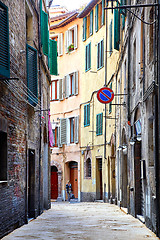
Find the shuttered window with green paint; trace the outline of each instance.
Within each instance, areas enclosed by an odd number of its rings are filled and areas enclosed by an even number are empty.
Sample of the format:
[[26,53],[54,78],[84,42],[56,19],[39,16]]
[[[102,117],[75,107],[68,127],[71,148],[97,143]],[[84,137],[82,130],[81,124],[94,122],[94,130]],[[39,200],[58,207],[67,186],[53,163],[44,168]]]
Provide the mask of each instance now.
[[114,49],[119,50],[120,38],[120,22],[119,11],[118,9],[114,9]]
[[104,65],[104,41],[103,40],[101,41],[97,44],[97,70],[101,69]]
[[84,18],[83,19],[83,41],[87,40],[86,39],[87,31],[87,17],[86,17]]
[[85,106],[84,104],[84,127],[91,125],[90,124],[90,104],[86,104]]
[[99,28],[98,23],[98,3],[95,8],[95,30],[97,33],[98,30],[98,26]]
[[87,46],[86,44],[85,51],[85,71],[86,71],[90,70],[91,66],[91,44],[90,42]]
[[51,40],[50,38],[49,43],[49,56],[50,70],[50,74],[52,75],[56,75],[58,74],[57,65],[57,41]]
[[[113,102],[109,103],[109,114],[111,114],[112,110],[112,104],[111,106],[112,103]],[[112,89],[112,82],[110,85],[110,89]]]
[[9,42],[9,24],[8,13],[8,9],[4,4],[0,2],[0,75],[3,77],[9,78],[10,76],[10,59]]
[[90,36],[93,35],[93,9],[90,13]]
[[113,50],[112,43],[113,42],[112,35],[112,19],[109,26],[109,56],[111,56]]
[[26,48],[26,52],[27,56],[26,55],[27,65],[27,79],[28,95],[28,99],[29,103],[33,105],[34,107],[38,102],[38,86],[37,69],[37,50],[27,44]]
[[96,117],[96,135],[99,136],[97,135],[102,135],[103,127],[103,113],[99,113],[101,114],[97,114]]
[[44,54],[48,56],[49,50],[49,37],[48,22],[48,14],[43,11],[41,11],[41,41],[43,52]]

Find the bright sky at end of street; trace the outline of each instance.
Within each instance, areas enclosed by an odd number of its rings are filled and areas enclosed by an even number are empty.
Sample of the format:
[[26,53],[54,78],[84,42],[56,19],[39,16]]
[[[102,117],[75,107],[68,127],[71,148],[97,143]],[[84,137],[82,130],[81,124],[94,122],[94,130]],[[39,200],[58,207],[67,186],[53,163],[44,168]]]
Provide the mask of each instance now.
[[92,0],[53,0],[52,6],[53,5],[58,5],[66,7],[69,11],[75,10],[82,6],[83,4],[87,4]]

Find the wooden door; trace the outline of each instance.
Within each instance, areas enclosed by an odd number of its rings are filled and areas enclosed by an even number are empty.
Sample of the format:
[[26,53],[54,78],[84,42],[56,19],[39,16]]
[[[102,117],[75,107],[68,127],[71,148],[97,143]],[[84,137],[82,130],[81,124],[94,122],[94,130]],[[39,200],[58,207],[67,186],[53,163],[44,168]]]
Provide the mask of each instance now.
[[51,199],[57,199],[58,195],[58,173],[53,171],[51,171]]
[[75,198],[78,198],[78,167],[71,167],[70,170],[70,181],[72,185],[73,195],[74,193]]

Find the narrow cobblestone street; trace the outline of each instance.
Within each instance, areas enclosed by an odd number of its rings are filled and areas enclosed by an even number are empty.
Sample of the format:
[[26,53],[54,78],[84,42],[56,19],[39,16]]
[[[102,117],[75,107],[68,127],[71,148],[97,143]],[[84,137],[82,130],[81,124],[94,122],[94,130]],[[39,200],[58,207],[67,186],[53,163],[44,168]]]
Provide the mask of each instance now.
[[157,237],[138,220],[133,217],[122,212],[117,206],[104,203],[67,203],[52,203],[52,208],[44,213],[36,219],[16,230],[7,236],[2,239],[5,240],[26,240],[30,239],[31,240],[38,239],[45,240],[49,239],[64,240],[72,239],[95,240],[104,240],[116,239],[120,240],[124,239],[135,240],[147,239],[151,240],[158,239]]

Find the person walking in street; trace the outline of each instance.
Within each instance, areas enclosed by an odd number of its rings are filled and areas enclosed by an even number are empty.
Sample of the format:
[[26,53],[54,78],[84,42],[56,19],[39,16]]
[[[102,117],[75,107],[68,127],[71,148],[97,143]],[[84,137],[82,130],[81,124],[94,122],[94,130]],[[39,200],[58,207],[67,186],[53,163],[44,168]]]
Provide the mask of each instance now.
[[69,180],[68,181],[66,185],[66,190],[68,198],[68,201],[70,201],[72,193],[72,186]]

